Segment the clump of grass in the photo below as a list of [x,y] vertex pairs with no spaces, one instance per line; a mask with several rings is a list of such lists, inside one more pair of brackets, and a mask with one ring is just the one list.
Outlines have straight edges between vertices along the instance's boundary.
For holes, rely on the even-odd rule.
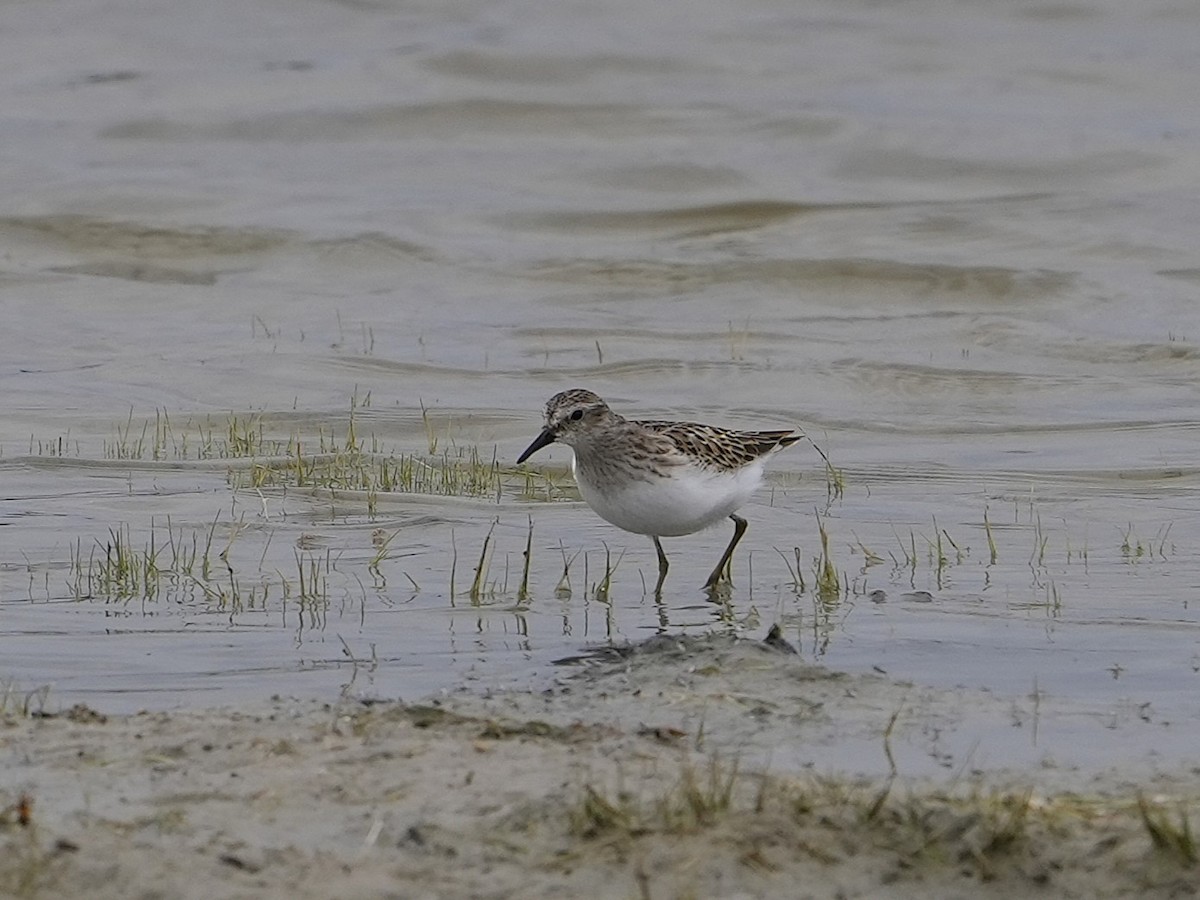
[[156,543],[158,535],[152,526],[149,542],[141,548],[134,547],[128,524],[109,529],[109,538],[103,542],[97,541],[85,562],[83,554],[82,542],[77,540],[71,551],[70,586],[77,600],[99,596],[110,601],[126,601],[136,598],[153,601],[161,590],[164,573],[158,562],[164,547]]
[[422,420],[426,433],[428,453],[431,457],[437,453],[438,438],[434,429],[429,415],[429,411],[422,401],[419,401],[422,415]]
[[494,453],[490,459],[482,456],[478,447],[447,449],[435,458],[412,454],[385,454],[366,447],[351,424],[344,442],[325,432],[319,434],[314,448],[295,438],[288,442],[284,456],[258,460],[247,470],[231,470],[230,478],[236,485],[257,489],[289,486],[332,490],[366,492],[375,502],[380,494],[407,493],[500,499],[509,478]]
[[[929,562],[934,571],[937,585],[940,590],[944,585],[944,578],[949,568],[953,565],[962,563],[965,557],[965,551],[953,540],[948,531],[939,527],[935,516],[932,520],[934,539],[924,538],[929,548]],[[955,556],[953,562],[950,558],[947,546],[954,551]]]
[[265,449],[266,441],[262,416],[249,416],[240,418],[231,414],[227,421],[225,452],[230,458],[244,458],[262,455]]
[[529,600],[529,578],[532,559],[533,520],[530,515],[526,545],[523,554],[523,562],[522,579],[517,591],[517,597],[518,603],[523,604]]
[[[1165,560],[1167,557],[1167,548],[1169,536],[1173,523],[1168,523],[1164,528],[1160,528],[1154,537],[1157,542],[1156,553],[1160,558]],[[1173,542],[1170,546],[1171,552],[1175,551]]]
[[477,564],[469,593],[469,597],[472,603],[479,603],[487,593],[486,581],[489,561],[489,549],[495,528],[500,520],[494,519],[484,539],[482,546],[478,564]]
[[714,755],[702,775],[691,765],[685,765],[676,791],[661,798],[658,805],[658,813],[668,830],[685,831],[710,826],[731,808],[734,786],[739,774],[739,768],[736,760],[727,766],[722,764],[719,758]]
[[1030,568],[1035,569],[1045,568],[1045,557],[1047,548],[1049,541],[1049,535],[1044,533],[1041,520],[1040,513],[1036,515],[1034,534],[1035,541],[1033,551],[1029,563]]
[[[443,446],[428,409],[422,403],[421,412],[426,431],[426,454],[389,451],[373,436],[360,436],[359,410],[370,406],[370,394],[364,400],[355,395],[344,426],[332,429],[318,428],[316,435],[272,434],[272,414],[261,412],[189,419],[179,427],[165,410],[156,409],[152,419],[136,420],[132,408],[126,420],[115,426],[113,439],[103,441],[102,454],[105,459],[127,461],[164,460],[212,460],[247,461],[250,465],[232,465],[228,478],[235,488],[301,487],[366,493],[372,514],[381,494],[410,493],[498,499],[507,491],[529,499],[551,499],[564,493],[554,476],[524,467],[520,470],[501,467],[494,447],[490,456],[476,446]],[[61,456],[72,451],[70,434],[48,442],[30,438],[30,454]],[[83,455],[84,449],[76,439],[73,455]]]
[[884,563],[884,558],[874,551],[866,546],[856,534],[854,534],[855,542],[851,548],[852,552],[856,552],[861,554],[863,558],[862,572],[865,574],[870,567]]
[[382,529],[377,529],[372,535],[372,543],[375,548],[375,552],[368,564],[368,571],[374,580],[376,587],[383,588],[387,586],[387,579],[383,574],[380,567],[388,558],[390,544],[400,532],[398,528],[389,535]]
[[917,567],[919,560],[917,553],[915,539],[915,534],[910,528],[909,541],[907,546],[898,533],[894,532],[901,554],[902,559],[897,558],[895,554],[891,554],[894,568],[892,575],[896,576],[903,570],[908,570],[910,583],[915,584]]
[[[498,516],[491,523],[482,543],[477,563],[474,569],[470,586],[465,594],[474,606],[503,597],[511,596],[509,592],[509,555],[505,553],[503,577],[490,578],[493,557],[498,543],[495,539],[495,530],[501,524]],[[526,604],[531,596],[529,587],[532,558],[533,523],[530,518],[524,548],[521,580],[516,592],[516,601],[519,606]],[[452,529],[451,540],[450,602],[452,606],[458,596],[456,586],[458,553],[454,533]]]
[[560,540],[559,548],[563,561],[563,571],[555,589],[555,596],[560,599],[566,599],[571,597],[572,591],[570,580],[570,569],[581,551],[578,551],[568,559],[565,549]]
[[129,416],[124,426],[118,425],[116,429],[116,436],[114,440],[105,446],[105,454],[106,458],[121,460],[143,459],[145,455],[145,439],[149,423],[143,421],[140,437],[135,433],[133,422],[133,411],[131,407]]
[[[290,609],[299,613],[301,628],[323,627],[330,602],[331,584],[356,579],[366,608],[366,589],[361,573],[338,571],[338,556],[310,534],[298,536],[292,565],[268,566],[267,555],[275,531],[268,531],[253,555],[258,565],[239,563],[242,536],[255,530],[243,520],[222,522],[219,516],[205,526],[187,528],[151,520],[149,533],[140,538],[128,523],[110,527],[107,536],[88,545],[81,537],[69,545],[70,563],[66,581],[71,596],[78,601],[94,600],[126,606],[140,602],[144,608],[157,603],[174,603],[232,615],[254,609],[265,610],[272,596],[282,602],[285,622]],[[495,518],[484,536],[467,594],[473,605],[514,596],[518,608],[531,601],[533,521],[529,518],[519,582],[512,595],[509,584],[509,555],[505,552],[502,576],[492,577],[500,518]],[[372,549],[361,561],[377,590],[388,586],[382,565],[390,558],[391,547],[400,530],[375,529],[371,536]],[[450,604],[457,600],[457,543],[451,530]],[[596,588],[596,599],[604,598],[620,557],[607,563],[605,581]],[[403,573],[415,592],[422,587],[407,573]],[[564,552],[564,580],[569,578],[570,563]]]
[[4,827],[10,817],[20,828],[21,834],[13,836],[5,841],[5,853],[0,859],[0,893],[7,897],[33,897],[55,892],[54,856],[62,850],[63,841],[52,847],[43,847],[33,816],[33,796],[22,793],[7,807],[0,807],[0,830]]
[[69,428],[66,433],[55,438],[40,439],[31,434],[29,444],[29,456],[59,457],[74,456],[80,456],[82,452],[80,442],[76,439],[73,446]]
[[701,773],[690,761],[684,763],[678,780],[665,791],[645,802],[620,789],[612,796],[591,785],[586,785],[578,804],[570,811],[569,819],[572,830],[576,835],[588,838],[621,836],[629,837],[652,832],[671,834],[687,833],[714,825],[732,806],[739,773],[737,762],[727,765],[714,755]]
[[[622,776],[615,791],[587,783],[566,813],[571,833],[594,848],[577,851],[594,854],[596,845],[610,847],[624,859],[638,839],[665,835],[680,840],[693,833],[715,830],[719,837],[697,846],[727,848],[741,863],[757,871],[773,869],[773,857],[801,852],[825,864],[855,865],[856,854],[896,861],[895,878],[925,879],[940,870],[986,883],[1005,876],[1017,887],[1043,883],[1034,873],[1070,867],[1079,855],[1111,860],[1112,871],[1135,883],[1192,876],[1198,852],[1187,816],[1173,816],[1140,796],[1136,806],[1118,798],[1036,797],[1031,789],[978,789],[964,793],[922,789],[896,790],[894,773],[881,784],[815,777],[794,779],[740,771],[713,758],[706,769],[684,761],[680,774],[663,788],[656,777],[631,790]],[[1147,860],[1137,854],[1135,838],[1140,830],[1148,834],[1160,861]],[[1163,858],[1178,868],[1178,874],[1162,872]],[[1125,845],[1130,850],[1114,853],[1112,848]]]
[[230,554],[235,542],[244,529],[242,523],[232,523],[225,547],[214,555],[214,541],[219,517],[206,529],[192,529],[189,537],[181,527],[177,533],[169,519],[164,530],[152,519],[148,538],[139,546],[134,542],[130,525],[123,524],[110,528],[107,540],[98,540],[86,551],[80,538],[71,546],[67,586],[75,600],[98,599],[112,603],[151,603],[167,599],[190,604],[198,592],[214,608],[236,612],[266,604],[269,584],[247,585],[231,564]]
[[536,470],[524,465],[518,472],[522,479],[519,492],[522,499],[549,502],[562,498],[578,498],[573,489],[573,483],[567,470],[556,472],[552,470]]
[[305,550],[298,547],[294,553],[297,575],[295,582],[278,571],[285,619],[289,603],[295,606],[297,615],[297,631],[299,637],[307,630],[321,630],[325,627],[329,605],[329,578],[335,567],[332,552],[319,553]]
[[814,442],[807,434],[803,436],[821,457],[825,466],[825,470],[827,494],[827,503],[831,503],[844,496],[846,484],[844,471],[834,466],[823,449]]
[[295,585],[294,593],[290,590],[291,584],[285,579],[285,597],[292,598],[301,604],[302,609],[307,610],[326,606],[328,599],[328,577],[333,568],[332,557],[329,551],[324,554],[309,552],[297,549],[295,555],[298,576]]
[[115,427],[113,439],[103,442],[103,458],[128,461],[176,459],[181,460],[233,459],[281,453],[287,442],[266,438],[266,416],[260,412],[241,415],[230,413],[225,419],[215,422],[210,416],[197,420],[188,419],[182,429],[176,430],[166,409],[156,409],[154,418],[135,423],[132,408],[127,419]]
[[1132,539],[1133,527],[1131,523],[1123,530],[1123,538],[1120,548],[1122,556],[1127,560],[1133,560],[1140,559],[1147,551],[1139,539]]
[[641,830],[637,827],[634,811],[628,802],[628,798],[620,795],[612,799],[590,785],[586,785],[577,807],[570,812],[570,821],[571,829],[576,835],[589,838],[615,833],[637,834]]
[[1166,810],[1151,803],[1143,794],[1139,793],[1137,799],[1138,810],[1144,827],[1156,849],[1184,864],[1192,866],[1200,862],[1200,852],[1191,828],[1189,817],[1185,809],[1179,808],[1177,820],[1172,821]]
[[593,587],[592,598],[595,602],[605,603],[609,602],[613,576],[624,554],[623,552],[613,563],[609,547],[604,543],[605,557],[605,564],[603,574]]
[[20,689],[15,682],[6,679],[0,681],[0,716],[14,716],[24,718],[43,713],[51,690],[51,685],[43,685],[31,690]]
[[[818,554],[812,558],[812,574],[815,599],[823,606],[830,607],[851,590],[866,592],[866,582],[857,580],[851,582],[847,575],[838,571],[830,547],[830,535],[821,514],[817,510],[816,515],[820,549]],[[807,591],[807,582],[804,575],[801,549],[797,546],[793,548],[794,561],[778,548],[774,548],[784,562],[790,581],[790,589],[798,597]],[[858,547],[864,555],[863,574],[872,565],[883,560],[860,543]]]
[[800,595],[806,592],[806,584],[802,570],[801,553],[801,548],[797,546],[793,548],[795,564],[778,548],[774,548],[783,560],[791,580],[791,588],[796,595]]
[[[1126,562],[1138,562],[1144,559],[1152,560],[1156,557],[1167,560],[1168,539],[1172,526],[1171,522],[1164,527],[1160,527],[1152,539],[1144,539],[1134,535],[1134,527],[1131,522],[1122,532],[1122,542],[1120,546],[1121,553]],[[1170,544],[1170,550],[1174,551],[1174,545]]]
[[814,573],[815,589],[818,596],[825,600],[836,599],[842,593],[842,580],[833,562],[829,547],[829,535],[824,522],[818,511],[817,516],[818,531],[820,540],[820,553],[814,562]]

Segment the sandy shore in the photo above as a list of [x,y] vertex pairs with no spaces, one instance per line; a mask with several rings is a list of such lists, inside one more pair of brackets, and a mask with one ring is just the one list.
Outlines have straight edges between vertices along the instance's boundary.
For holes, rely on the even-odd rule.
[[[1195,896],[1200,882],[1195,845],[1182,826],[1182,812],[1200,796],[1200,773],[1185,768],[1133,784],[1118,773],[1077,771],[983,772],[961,765],[942,777],[891,774],[901,750],[948,726],[958,705],[992,700],[914,690],[881,677],[853,677],[827,671],[757,641],[666,639],[581,660],[545,690],[485,694],[464,690],[421,705],[347,700],[335,705],[278,699],[256,711],[215,710],[113,717],[82,707],[39,718],[10,711],[0,729],[3,776],[0,798],[0,893],[25,897],[581,897],[614,898],[745,897],[1058,897]],[[882,770],[868,775],[839,775],[837,750],[858,738],[877,748]]]

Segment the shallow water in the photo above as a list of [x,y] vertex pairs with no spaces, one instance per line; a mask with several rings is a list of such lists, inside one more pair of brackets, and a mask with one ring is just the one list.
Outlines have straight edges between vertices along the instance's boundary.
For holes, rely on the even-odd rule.
[[[1109,763],[1133,749],[1161,760],[1186,757],[1200,732],[1200,614],[1197,318],[1200,146],[1195,97],[1200,12],[1185,4],[1018,6],[987,4],[712,4],[310,4],[72,4],[70,14],[29,3],[6,8],[0,71],[6,90],[0,273],[0,676],[20,695],[49,684],[52,704],[85,701],[112,710],[239,702],[271,694],[419,696],[464,679],[523,684],[581,645],[688,628],[762,629],[779,619],[809,659],[932,685],[1055,698],[1078,714],[1042,723],[1039,746],[1055,757]],[[249,464],[218,458],[231,414],[309,450],[348,431],[392,454],[477,448],[508,466],[537,430],[544,400],[569,386],[590,387],[627,415],[701,420],[738,427],[804,426],[845,475],[845,494],[830,501],[821,459],[803,444],[774,459],[771,484],[753,502],[728,604],[711,604],[697,588],[727,539],[725,528],[666,543],[674,565],[662,606],[644,594],[655,560],[649,541],[617,532],[572,499],[561,448],[535,458],[555,474],[554,503],[525,495],[515,474],[499,498],[363,495],[230,486]],[[123,528],[133,549],[209,546],[210,571],[132,598],[108,597],[79,577]],[[812,598],[819,514],[844,591],[833,601]],[[494,521],[489,578],[474,601],[467,588]],[[516,592],[531,516],[534,529],[530,596]],[[619,562],[607,597],[596,593],[607,547]],[[572,556],[570,596],[554,591]]]

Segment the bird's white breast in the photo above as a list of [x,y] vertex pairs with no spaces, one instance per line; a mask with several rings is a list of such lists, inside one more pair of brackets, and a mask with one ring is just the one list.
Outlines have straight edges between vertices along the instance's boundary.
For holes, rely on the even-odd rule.
[[689,465],[674,466],[665,477],[652,475],[647,478],[605,478],[592,473],[572,458],[572,470],[582,497],[597,514],[614,525],[630,532],[659,536],[675,536],[693,533],[728,517],[747,501],[762,481],[765,460],[758,460],[736,470],[720,471]]

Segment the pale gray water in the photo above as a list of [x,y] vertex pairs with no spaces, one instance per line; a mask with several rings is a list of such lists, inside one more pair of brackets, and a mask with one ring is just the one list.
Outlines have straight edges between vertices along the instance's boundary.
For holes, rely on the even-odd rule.
[[[1199,393],[1200,185],[1200,10],[1192,4],[837,3],[129,3],[8,4],[0,15],[4,208],[0,223],[0,677],[20,692],[48,685],[58,705],[82,699],[109,710],[238,702],[278,692],[333,697],[339,690],[412,699],[471,675],[483,683],[522,680],[587,642],[641,638],[661,628],[742,626],[754,634],[780,619],[809,658],[938,686],[984,687],[1020,699],[1035,689],[1078,708],[1078,720],[1043,723],[1034,753],[1109,762],[1131,752],[1184,757],[1200,737]],[[820,459],[803,445],[775,458],[772,484],[751,507],[730,608],[712,606],[696,589],[727,539],[726,529],[667,542],[674,565],[663,610],[642,593],[655,564],[650,541],[620,533],[575,504],[529,502],[514,485],[500,502],[385,495],[372,518],[363,497],[230,489],[224,463],[194,459],[203,431],[260,411],[272,437],[344,435],[355,396],[357,432],[400,454],[427,451],[423,404],[439,442],[512,461],[537,430],[543,401],[569,386],[590,387],[624,413],[760,428],[802,423],[846,473],[846,496],[828,506]],[[267,590],[264,607],[231,612],[192,588],[146,601],[74,600],[70,556],[123,527],[139,548],[172,529],[226,546],[237,583]],[[188,459],[108,460],[132,412],[133,436],[164,411]],[[819,509],[852,593],[825,607],[810,598]],[[303,614],[280,594],[313,560],[328,571],[327,607]],[[486,532],[497,517],[492,579],[503,582],[477,605],[464,596]],[[535,520],[532,597],[521,605],[515,595],[529,515]],[[607,604],[590,595],[606,545],[621,559]],[[398,531],[378,578],[369,571],[374,530]],[[799,545],[810,592],[797,596],[783,558]],[[554,596],[564,553],[577,558],[570,598]],[[453,533],[458,597],[449,597]],[[999,551],[990,564],[985,510]],[[940,530],[946,566],[930,557]],[[537,461],[563,467],[560,448]]]

